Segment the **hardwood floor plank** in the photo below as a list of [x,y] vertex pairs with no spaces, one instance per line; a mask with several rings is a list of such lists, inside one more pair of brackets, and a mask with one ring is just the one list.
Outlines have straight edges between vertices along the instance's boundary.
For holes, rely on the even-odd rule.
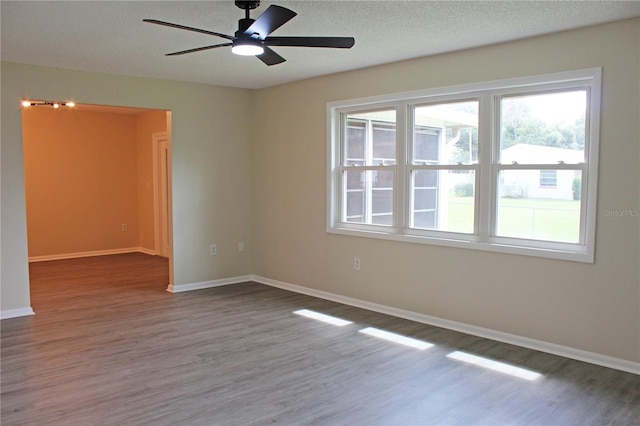
[[[362,425],[577,424],[640,424],[640,376],[392,317],[253,283],[246,283],[175,294],[166,293],[168,268],[165,259],[139,254],[128,254],[31,264],[32,298],[35,316],[1,320],[1,420],[3,425],[41,424],[70,425]],[[538,380],[529,381],[446,357],[456,350],[542,373]],[[374,327],[429,342],[435,346],[420,351],[358,332],[365,327]],[[310,309],[354,322],[340,328],[293,314],[297,309]]]

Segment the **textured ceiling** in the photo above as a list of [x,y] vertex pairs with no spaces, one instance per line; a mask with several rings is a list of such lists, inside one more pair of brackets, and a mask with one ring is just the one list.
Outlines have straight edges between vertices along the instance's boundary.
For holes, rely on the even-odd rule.
[[1,1],[1,59],[7,61],[63,68],[249,88],[261,88],[316,76],[517,39],[633,17],[640,16],[640,1],[347,1],[264,1],[251,15],[254,19],[272,3],[294,10],[299,15],[272,34],[284,36],[354,36],[357,42],[351,50],[283,47],[274,49],[288,60],[282,64],[268,67],[256,58],[234,56],[228,47],[173,57],[164,57],[165,53],[224,42],[217,37],[144,23],[143,18],[156,19],[233,35],[244,12],[229,1]]

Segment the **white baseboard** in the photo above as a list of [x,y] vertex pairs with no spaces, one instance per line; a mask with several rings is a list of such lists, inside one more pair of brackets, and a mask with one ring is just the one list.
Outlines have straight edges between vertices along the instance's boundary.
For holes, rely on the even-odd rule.
[[28,258],[29,263],[47,261],[68,259],[88,257],[109,255],[130,253],[139,252],[151,255],[156,255],[157,253],[153,250],[141,247],[131,247],[127,248],[123,248],[102,250],[81,252],[58,254],[53,255],[33,256]]
[[630,361],[556,344],[502,332],[405,310],[318,290],[257,276],[251,276],[251,281],[290,291],[307,295],[348,305],[425,324],[456,331],[501,342],[510,344],[585,362],[640,375],[640,363]]
[[31,307],[26,307],[28,308],[23,308],[15,309],[0,311],[0,320],[19,317],[26,316],[34,315],[35,313]]
[[372,311],[442,328],[535,350],[585,362],[640,375],[640,363],[630,361],[552,343],[520,336],[428,315],[396,308],[306,287],[301,286],[254,275],[249,275],[187,284],[171,285],[167,288],[167,292],[176,293],[247,282],[254,282],[294,292]]
[[168,285],[167,291],[171,293],[178,293],[188,291],[197,290],[215,287],[252,281],[253,276],[240,276],[238,277],[234,277],[201,282],[192,283],[188,284],[180,284]]

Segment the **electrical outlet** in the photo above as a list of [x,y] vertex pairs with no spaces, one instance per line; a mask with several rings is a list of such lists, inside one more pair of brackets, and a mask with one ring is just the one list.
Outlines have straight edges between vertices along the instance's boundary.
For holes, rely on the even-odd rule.
[[243,252],[245,250],[245,246],[244,241],[242,241],[238,243],[238,250],[239,252]]
[[210,254],[212,255],[216,255],[217,253],[217,249],[216,244],[212,244],[210,247]]
[[360,258],[359,257],[355,257],[354,260],[354,269],[359,271],[361,266]]
[[127,224],[122,224],[121,226],[121,230],[122,232],[126,232],[128,229],[128,228]]

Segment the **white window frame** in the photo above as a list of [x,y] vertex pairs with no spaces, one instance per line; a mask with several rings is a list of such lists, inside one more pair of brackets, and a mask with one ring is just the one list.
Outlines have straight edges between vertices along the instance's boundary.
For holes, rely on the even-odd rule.
[[[327,198],[326,229],[328,233],[496,252],[593,263],[595,248],[601,86],[602,68],[594,68],[407,92],[327,103],[327,165]],[[577,165],[548,165],[549,169],[580,169],[582,174],[580,228],[580,241],[576,243],[564,243],[539,240],[499,237],[494,235],[497,207],[497,178],[499,170],[529,166],[499,164],[499,100],[505,96],[563,91],[587,89],[587,101],[585,147],[585,162]],[[409,229],[409,208],[411,200],[409,170],[417,167],[410,164],[408,151],[411,146],[411,107],[427,103],[468,101],[479,100],[478,151],[478,163],[471,165],[476,174],[475,234],[467,234],[439,231]],[[341,213],[342,131],[342,116],[347,113],[368,111],[385,108],[396,108],[396,142],[397,152],[394,185],[394,217],[392,226],[383,226],[340,222]],[[469,169],[470,165],[446,165],[446,169],[464,168]]]

